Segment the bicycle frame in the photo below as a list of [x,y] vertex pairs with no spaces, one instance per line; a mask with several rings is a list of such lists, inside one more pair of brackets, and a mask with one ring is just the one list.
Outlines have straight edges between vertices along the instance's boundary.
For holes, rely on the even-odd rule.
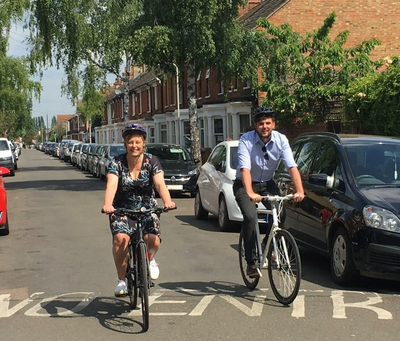
[[[264,251],[262,251],[260,232],[258,221],[256,228],[256,240],[258,248],[258,256],[260,268],[265,268],[267,265],[266,261],[269,248],[270,248],[271,242],[273,243],[274,250],[276,254],[276,242],[274,238],[276,231],[280,230],[278,216],[278,211],[276,206],[275,201],[279,201],[278,206],[283,200],[293,197],[291,194],[283,198],[281,197],[280,201],[276,200],[277,196],[262,196],[262,200],[268,200],[271,206],[271,210],[260,210],[259,213],[263,213],[268,215],[272,214],[273,224],[272,224]],[[289,260],[289,256],[285,245],[285,256],[286,260]],[[276,257],[276,262],[278,267],[280,266],[280,262],[279,257]],[[270,201],[271,198],[275,199]]]

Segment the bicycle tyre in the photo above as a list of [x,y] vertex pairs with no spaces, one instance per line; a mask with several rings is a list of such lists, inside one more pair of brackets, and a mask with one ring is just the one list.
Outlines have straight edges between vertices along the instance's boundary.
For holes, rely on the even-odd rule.
[[[299,250],[296,242],[292,235],[287,230],[278,230],[275,234],[274,238],[276,242],[276,254],[273,255],[274,247],[273,242],[271,242],[267,255],[268,261],[268,275],[272,291],[279,302],[285,305],[291,304],[297,296],[300,287],[301,275],[301,262]],[[285,247],[287,251],[288,259],[285,255]],[[277,260],[279,260],[280,264],[278,268]]]
[[136,309],[137,307],[138,290],[136,277],[135,272],[135,256],[133,252],[133,248],[130,244],[129,249],[129,254],[127,262],[126,271],[126,280],[128,295],[130,299],[130,305],[132,309]]
[[141,306],[143,322],[143,330],[147,331],[149,327],[149,272],[147,254],[147,249],[145,243],[141,242],[138,246],[139,251],[138,258],[138,263],[139,269],[138,267],[139,287],[139,295],[141,299]]
[[243,236],[242,231],[241,231],[239,239],[239,262],[241,274],[244,282],[247,288],[251,290],[254,290],[257,286],[259,282],[260,277],[254,277],[252,278],[247,276],[246,272],[247,262],[245,258],[244,240]]

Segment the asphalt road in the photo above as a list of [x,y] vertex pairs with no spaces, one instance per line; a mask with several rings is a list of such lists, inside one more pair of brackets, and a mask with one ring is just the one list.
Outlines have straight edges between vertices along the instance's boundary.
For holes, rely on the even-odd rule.
[[0,237],[0,340],[156,340],[233,340],[256,339],[281,340],[398,340],[398,327],[400,319],[400,299],[397,283],[366,279],[363,287],[345,288],[336,286],[330,279],[329,261],[302,249],[303,275],[299,296],[290,307],[284,307],[277,302],[269,288],[267,274],[261,279],[258,290],[250,292],[244,288],[239,271],[237,249],[238,233],[222,233],[218,231],[216,219],[211,216],[208,221],[196,221],[193,215],[193,199],[187,196],[174,197],[178,209],[162,215],[162,246],[156,258],[162,273],[151,291],[150,330],[142,334],[140,310],[129,311],[128,300],[113,298],[116,276],[111,253],[111,239],[106,216],[99,213],[103,203],[105,183],[37,150],[23,150],[15,177],[5,177],[9,203],[10,236]]

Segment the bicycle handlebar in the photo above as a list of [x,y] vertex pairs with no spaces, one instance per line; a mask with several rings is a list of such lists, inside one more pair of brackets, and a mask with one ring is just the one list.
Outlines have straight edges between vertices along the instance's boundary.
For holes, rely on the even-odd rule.
[[160,214],[168,211],[171,210],[177,209],[177,207],[171,208],[160,207],[147,209],[143,207],[141,209],[137,210],[128,209],[124,208],[116,208],[113,212],[107,213],[103,211],[103,209],[102,208],[101,213],[110,214],[108,215],[114,214],[120,216],[128,215],[129,216],[134,216],[147,215],[153,213]]
[[270,202],[279,202],[288,200],[293,199],[294,195],[295,194],[290,194],[283,196],[275,195],[271,195],[261,196],[261,200],[266,200]]

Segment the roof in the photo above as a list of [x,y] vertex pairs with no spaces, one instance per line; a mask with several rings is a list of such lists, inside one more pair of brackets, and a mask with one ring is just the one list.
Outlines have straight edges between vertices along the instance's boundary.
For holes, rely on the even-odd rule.
[[256,24],[257,19],[262,18],[267,18],[274,14],[278,10],[289,2],[291,0],[265,0],[244,14],[239,20],[244,23],[245,27],[249,29],[253,29],[257,27],[257,22]]

